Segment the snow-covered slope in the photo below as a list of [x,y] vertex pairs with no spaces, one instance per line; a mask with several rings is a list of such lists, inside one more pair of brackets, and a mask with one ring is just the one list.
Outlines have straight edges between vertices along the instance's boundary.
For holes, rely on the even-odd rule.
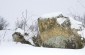
[[12,35],[14,31],[12,30],[13,31],[7,30],[0,30],[0,44],[2,44],[6,42],[13,42]]

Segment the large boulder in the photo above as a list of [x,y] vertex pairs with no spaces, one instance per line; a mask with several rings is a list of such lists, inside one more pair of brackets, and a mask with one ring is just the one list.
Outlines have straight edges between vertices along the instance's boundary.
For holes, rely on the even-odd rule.
[[71,24],[72,25],[70,20],[69,17],[66,17],[61,14],[60,15],[53,17],[49,17],[45,18],[47,17],[43,18],[43,17],[38,18],[38,23],[40,36],[42,41],[42,44],[41,45],[45,47],[59,48],[67,48],[78,49],[83,47],[82,42],[81,44],[81,39],[77,32],[77,31],[74,27],[74,29],[71,28]]

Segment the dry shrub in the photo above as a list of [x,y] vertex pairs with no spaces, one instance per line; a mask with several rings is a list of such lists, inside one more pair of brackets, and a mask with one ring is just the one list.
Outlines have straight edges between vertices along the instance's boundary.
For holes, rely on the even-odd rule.
[[8,25],[7,21],[2,17],[0,17],[0,30],[6,29],[6,28]]

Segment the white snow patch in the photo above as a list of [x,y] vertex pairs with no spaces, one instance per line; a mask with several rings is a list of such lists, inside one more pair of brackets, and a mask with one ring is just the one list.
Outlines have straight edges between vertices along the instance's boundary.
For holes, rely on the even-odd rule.
[[82,31],[78,31],[78,35],[79,34],[83,37],[85,38],[85,27]]
[[32,45],[35,45],[33,42],[32,38],[30,38],[29,41]]
[[80,29],[80,28],[82,24],[82,22],[77,21],[71,17],[69,17],[71,24],[71,28]]
[[16,32],[20,32],[23,36],[24,34],[24,30],[23,30],[19,28],[18,28],[14,31]]
[[64,18],[57,18],[57,22],[61,25],[66,19]]
[[1,30],[0,33],[0,43],[2,44],[4,42],[13,42],[12,35],[14,31],[12,30],[13,31],[9,30]]
[[45,15],[39,16],[44,19],[45,18],[50,18],[55,17],[63,13],[61,12],[56,12],[58,13],[52,12],[54,13],[43,14]]

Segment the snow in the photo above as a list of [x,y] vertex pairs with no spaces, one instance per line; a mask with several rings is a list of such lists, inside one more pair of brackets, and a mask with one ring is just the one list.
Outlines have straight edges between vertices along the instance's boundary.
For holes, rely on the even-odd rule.
[[41,16],[39,17],[44,18],[50,18],[55,17],[63,13],[61,12],[56,12],[58,13],[54,12],[51,12],[53,13],[48,13]]
[[1,30],[0,33],[0,43],[7,42],[12,42],[13,41],[12,36],[12,35],[14,31],[13,29],[12,31],[6,30]]
[[80,28],[82,24],[82,22],[77,21],[71,17],[69,17],[71,24],[71,28],[80,29]]
[[29,46],[21,44],[16,44],[14,45],[8,46],[2,47],[4,46],[0,46],[0,55],[85,55],[85,48],[81,49],[75,49],[77,50],[71,49],[66,49],[52,48],[48,48],[38,47],[34,47],[27,45]]
[[57,18],[57,22],[61,25],[66,19],[64,18]]
[[14,31],[16,32],[20,32],[23,36],[24,34],[24,30],[20,29],[22,28],[18,28]]
[[79,31],[78,30],[78,34],[79,34],[83,37],[85,38],[85,27],[83,30]]

